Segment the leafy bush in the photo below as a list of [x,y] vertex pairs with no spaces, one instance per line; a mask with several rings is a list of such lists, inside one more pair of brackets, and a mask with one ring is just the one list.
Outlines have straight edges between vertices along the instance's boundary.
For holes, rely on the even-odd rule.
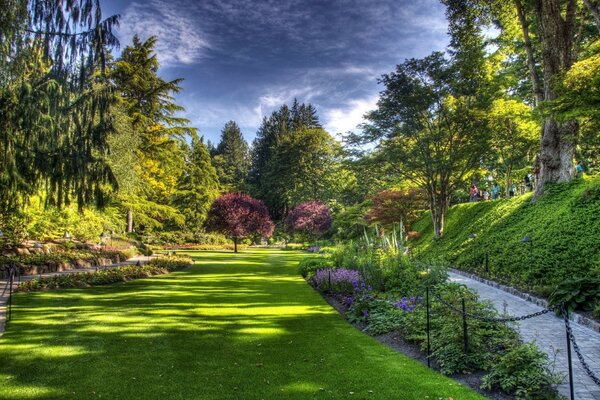
[[108,259],[115,263],[124,261],[128,259],[128,255],[120,251],[114,250],[98,250],[94,251],[88,250],[69,250],[69,251],[49,253],[50,254],[39,253],[26,256],[12,257],[0,256],[0,265],[7,265],[15,263],[23,270],[25,266],[40,266],[64,264],[69,264],[75,266],[81,262],[86,262],[94,265],[98,265],[100,259]]
[[171,258],[163,258],[151,260],[148,264],[140,266],[126,266],[99,270],[95,272],[74,273],[70,274],[63,274],[26,281],[19,284],[17,291],[30,291],[56,289],[79,288],[101,285],[138,279],[167,273],[189,267],[192,263],[191,259],[180,257],[175,257]]
[[301,261],[298,268],[298,271],[304,278],[311,279],[314,275],[317,270],[322,269],[333,268],[331,261],[324,257],[313,257],[311,258],[306,258]]
[[170,272],[186,268],[192,265],[194,263],[190,257],[178,255],[178,256],[169,257],[165,257],[155,258],[149,261],[146,265],[156,267],[163,268]]
[[589,311],[593,310],[600,300],[600,278],[573,278],[565,281],[559,285],[557,289],[553,292],[549,298],[549,305],[554,306],[559,306],[563,302],[569,311],[581,310],[584,311]]
[[[216,250],[234,250],[234,245],[230,243],[222,244],[207,244],[189,243],[184,244],[171,244],[159,246],[155,247],[158,249],[165,250],[205,250],[209,251]],[[247,244],[242,244],[238,243],[238,249],[243,250],[248,248]]]
[[482,388],[490,390],[499,389],[507,393],[515,395],[517,399],[530,400],[551,400],[561,398],[556,394],[555,386],[563,381],[562,376],[552,371],[552,364],[549,360],[547,354],[538,349],[533,343],[526,343],[514,347],[499,357],[494,361],[490,371],[482,380]]

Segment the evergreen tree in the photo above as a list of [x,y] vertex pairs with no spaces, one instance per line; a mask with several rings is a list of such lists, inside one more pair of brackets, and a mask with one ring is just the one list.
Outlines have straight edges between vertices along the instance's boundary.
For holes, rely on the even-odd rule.
[[109,110],[113,99],[103,74],[110,47],[119,43],[111,32],[118,16],[102,20],[99,2],[90,0],[70,1],[59,0],[31,1],[5,1],[1,3],[0,38],[0,212],[13,212],[24,195],[33,194],[43,189],[47,195],[46,203],[66,204],[75,198],[80,207],[91,202],[104,203],[106,184],[114,185],[115,181],[106,164]]
[[258,131],[252,147],[251,156],[251,166],[249,176],[249,182],[254,195],[260,198],[272,197],[272,201],[268,205],[275,218],[281,218],[286,209],[287,200],[280,197],[276,199],[269,182],[275,174],[268,171],[275,165],[272,161],[276,150],[283,140],[292,136],[295,132],[305,129],[321,129],[315,108],[311,105],[299,104],[295,98],[291,109],[286,105],[282,105],[279,110],[273,112],[269,118],[265,117]]
[[185,226],[195,234],[200,232],[208,211],[212,202],[219,196],[219,182],[216,170],[212,165],[210,155],[207,148],[203,143],[203,139],[193,135],[191,145],[187,150],[186,162],[183,173],[177,185],[177,192],[175,196],[173,204],[182,212],[186,220]]
[[222,130],[220,142],[214,152],[213,161],[219,177],[220,184],[229,191],[239,191],[244,188],[248,174],[250,162],[248,145],[244,138],[238,125],[233,121],[228,121]]
[[111,76],[118,91],[120,101],[129,119],[132,128],[139,138],[140,144],[137,150],[137,160],[136,171],[141,183],[133,195],[121,196],[121,201],[127,210],[127,229],[130,233],[133,229],[133,214],[137,209],[139,225],[149,229],[162,227],[165,221],[183,222],[183,216],[174,208],[169,205],[176,193],[178,180],[182,174],[185,162],[185,146],[184,139],[187,135],[196,133],[195,129],[188,126],[189,120],[175,115],[185,109],[174,102],[173,95],[181,90],[181,78],[166,82],[158,75],[159,63],[155,53],[156,37],[151,37],[143,43],[138,37],[134,36],[132,45],[125,48],[114,66]]

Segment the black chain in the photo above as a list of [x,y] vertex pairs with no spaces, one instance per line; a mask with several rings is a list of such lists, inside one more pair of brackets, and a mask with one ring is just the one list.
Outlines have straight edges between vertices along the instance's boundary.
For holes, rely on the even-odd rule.
[[442,303],[461,315],[487,322],[513,322],[520,321],[537,317],[546,314],[555,310],[555,307],[551,307],[531,314],[515,317],[498,318],[490,317],[464,312],[460,309],[455,306],[444,299],[431,287],[430,290],[434,297]]
[[563,314],[567,332],[573,348],[583,368],[586,373],[592,380],[596,385],[600,386],[600,379],[594,374],[583,356],[579,347],[576,342],[575,337],[572,331],[572,328],[570,324],[570,321],[567,316],[567,313],[563,304],[561,307],[562,313]]

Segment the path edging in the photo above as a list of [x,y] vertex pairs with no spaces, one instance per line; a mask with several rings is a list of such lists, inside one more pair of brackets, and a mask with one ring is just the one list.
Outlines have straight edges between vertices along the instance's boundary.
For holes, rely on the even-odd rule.
[[[546,300],[518,290],[514,288],[497,282],[482,278],[477,275],[453,268],[449,268],[450,272],[475,280],[513,295],[544,308],[548,308],[548,303]],[[593,320],[578,313],[572,312],[574,313],[570,313],[570,320],[571,320],[578,324],[588,328],[600,334],[600,323]]]

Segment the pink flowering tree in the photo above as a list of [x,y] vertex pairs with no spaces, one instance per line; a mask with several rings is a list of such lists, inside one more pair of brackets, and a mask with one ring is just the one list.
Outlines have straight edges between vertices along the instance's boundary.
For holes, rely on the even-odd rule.
[[274,229],[274,225],[270,217],[268,210],[262,201],[255,199],[244,193],[230,193],[222,195],[216,199],[209,210],[205,224],[207,231],[222,233],[234,241],[234,250],[237,254],[237,245],[240,239],[256,234],[266,237],[270,237]]
[[325,233],[331,228],[332,220],[328,207],[323,203],[316,201],[307,201],[309,202],[302,203],[293,208],[288,215],[285,221],[286,228],[290,231],[296,233],[301,233],[313,238],[319,237]]

